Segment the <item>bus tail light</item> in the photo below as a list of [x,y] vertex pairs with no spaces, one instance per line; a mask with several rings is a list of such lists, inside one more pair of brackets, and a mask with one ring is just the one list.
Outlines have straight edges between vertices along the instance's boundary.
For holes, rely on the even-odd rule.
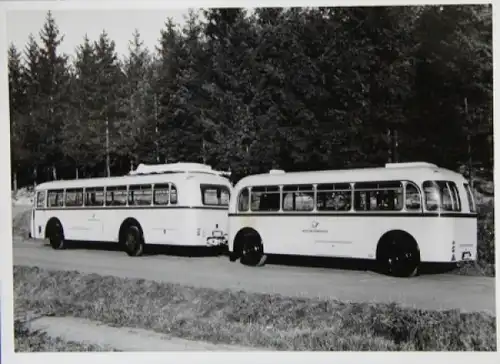
[[200,236],[201,234],[201,228],[197,228],[197,236]]

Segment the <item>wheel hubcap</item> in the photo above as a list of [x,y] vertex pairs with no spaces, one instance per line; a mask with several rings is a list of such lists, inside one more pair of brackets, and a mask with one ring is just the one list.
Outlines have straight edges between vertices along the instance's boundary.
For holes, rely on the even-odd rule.
[[414,255],[411,251],[406,250],[403,246],[401,246],[394,241],[392,241],[386,253],[386,257],[385,261],[387,262],[387,267],[389,271],[393,273],[397,273],[407,268],[411,263],[413,261]]
[[243,255],[253,261],[259,259],[261,254],[261,248],[258,243],[257,243],[247,240],[244,245],[243,248]]
[[129,249],[133,249],[135,246],[135,237],[131,234],[127,235],[126,244]]

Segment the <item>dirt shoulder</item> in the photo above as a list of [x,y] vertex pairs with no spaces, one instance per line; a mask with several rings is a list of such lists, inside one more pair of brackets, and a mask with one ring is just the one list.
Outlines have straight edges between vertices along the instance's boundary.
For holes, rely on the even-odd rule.
[[253,348],[234,345],[215,344],[207,342],[187,340],[169,336],[164,334],[142,329],[126,327],[113,327],[103,323],[81,318],[69,317],[41,317],[32,321],[27,325],[31,331],[43,332],[50,338],[62,340],[66,342],[77,342],[83,345],[96,346],[110,350],[123,351],[243,351],[256,350]]

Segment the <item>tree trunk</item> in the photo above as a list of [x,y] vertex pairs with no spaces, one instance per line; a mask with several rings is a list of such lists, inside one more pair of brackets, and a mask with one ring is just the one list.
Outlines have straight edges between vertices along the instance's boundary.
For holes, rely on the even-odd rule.
[[14,170],[13,177],[13,186],[14,194],[17,194],[18,185],[17,180],[17,174]]
[[398,148],[399,150],[398,132],[396,128],[393,132],[394,147],[394,151],[393,156],[394,163],[398,163],[399,161],[399,153]]
[[35,164],[33,171],[33,184],[35,188],[37,184],[37,167]]
[[55,165],[52,165],[52,174],[53,180],[57,180],[57,170]]
[[79,179],[79,172],[78,167],[75,168],[76,172],[76,179]]

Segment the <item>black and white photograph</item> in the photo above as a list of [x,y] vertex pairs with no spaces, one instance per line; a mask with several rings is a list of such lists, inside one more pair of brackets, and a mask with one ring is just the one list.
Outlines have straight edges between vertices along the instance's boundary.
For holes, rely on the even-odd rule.
[[6,60],[8,113],[2,114],[2,123],[10,122],[10,169],[12,245],[12,326],[2,318],[2,336],[13,332],[13,348],[8,348],[8,357],[30,352],[263,352],[282,351],[335,352],[416,352],[497,351],[495,280],[493,90],[493,24],[491,4],[355,5],[346,6],[248,7],[120,8],[55,6],[6,9]]

